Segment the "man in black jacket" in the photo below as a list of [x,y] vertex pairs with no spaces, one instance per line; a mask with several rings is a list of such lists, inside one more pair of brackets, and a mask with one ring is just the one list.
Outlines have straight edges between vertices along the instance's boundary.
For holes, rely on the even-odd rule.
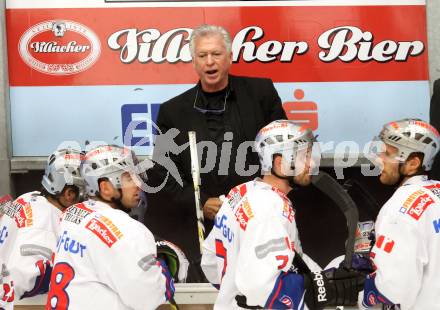
[[[191,173],[191,163],[189,147],[180,147],[188,142],[188,131],[196,131],[202,170],[201,177],[201,202],[205,219],[206,236],[210,231],[216,214],[221,205],[220,195],[226,195],[230,188],[259,176],[259,162],[257,154],[251,151],[251,143],[242,143],[246,141],[253,141],[259,129],[274,120],[286,118],[280,99],[270,79],[242,77],[230,75],[229,70],[232,63],[231,39],[227,31],[222,27],[210,25],[203,25],[193,30],[190,40],[190,47],[194,67],[200,79],[196,86],[161,105],[157,120],[158,127],[163,135],[157,135],[153,157],[155,163],[172,162],[171,166],[157,164],[148,172],[150,186],[165,185],[156,193],[147,193],[147,209],[144,222],[147,227],[156,234],[180,246],[192,262],[197,261],[200,257],[196,219],[194,191]],[[169,136],[174,138],[174,148],[169,149]],[[189,272],[189,280],[197,281]],[[204,149],[200,151],[200,144],[206,145]]]
[[[440,133],[440,79],[438,79],[434,82],[433,93],[430,105],[430,124],[433,125]],[[433,166],[430,172],[430,179],[440,180],[440,152],[435,158]]]

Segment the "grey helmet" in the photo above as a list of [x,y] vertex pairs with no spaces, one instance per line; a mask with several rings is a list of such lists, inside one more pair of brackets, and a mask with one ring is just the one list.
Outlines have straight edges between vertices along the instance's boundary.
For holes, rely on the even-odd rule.
[[296,155],[299,150],[306,149],[316,140],[311,130],[297,125],[293,122],[288,120],[276,120],[267,125],[260,130],[256,137],[254,147],[259,156],[263,172],[267,171],[271,171],[274,154],[279,154],[289,158],[292,165],[294,163]]
[[390,122],[384,125],[379,137],[383,142],[397,148],[398,152],[396,159],[401,162],[405,161],[411,153],[418,152],[423,153],[424,155],[422,166],[427,171],[431,170],[435,155],[436,155],[440,148],[440,139],[438,131],[431,125],[419,119],[402,119],[402,120]]
[[42,180],[42,185],[47,192],[53,195],[57,195],[61,193],[66,185],[74,185],[78,187],[81,193],[84,188],[84,182],[80,174],[80,169],[83,153],[78,150],[70,148],[66,148],[57,150],[48,157],[46,168]]
[[127,148],[113,145],[101,145],[87,152],[81,167],[81,174],[84,179],[86,186],[86,193],[90,196],[97,196],[99,193],[99,179],[106,178],[112,183],[114,187],[120,189],[121,187],[121,177],[125,172],[134,173],[135,171],[135,164],[137,163],[137,159],[134,153]]

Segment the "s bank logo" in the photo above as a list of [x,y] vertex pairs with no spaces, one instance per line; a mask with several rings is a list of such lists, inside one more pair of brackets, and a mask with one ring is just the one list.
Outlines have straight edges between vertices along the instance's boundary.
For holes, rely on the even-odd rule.
[[95,63],[101,52],[101,45],[98,37],[91,29],[79,23],[66,20],[48,20],[35,25],[28,29],[21,37],[19,43],[19,53],[24,62],[30,67],[42,73],[52,75],[70,75],[78,73],[87,69]]

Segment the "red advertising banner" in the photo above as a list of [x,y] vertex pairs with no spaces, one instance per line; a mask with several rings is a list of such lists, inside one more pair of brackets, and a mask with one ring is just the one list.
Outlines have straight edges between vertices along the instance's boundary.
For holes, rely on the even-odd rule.
[[233,38],[233,60],[232,73],[241,75],[270,77],[276,82],[414,81],[428,79],[426,25],[425,5],[361,6],[238,6],[222,7],[220,2],[218,7],[151,7],[85,8],[40,8],[22,9],[10,8],[6,9],[9,71],[10,86],[57,86],[167,84],[192,84],[198,79],[192,67],[189,46],[189,38],[193,28],[204,23],[222,25],[230,31]]

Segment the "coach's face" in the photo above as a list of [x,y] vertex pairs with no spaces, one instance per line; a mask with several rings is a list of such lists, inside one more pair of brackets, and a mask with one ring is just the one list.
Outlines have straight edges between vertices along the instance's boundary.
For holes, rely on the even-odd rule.
[[228,76],[230,67],[232,63],[232,57],[231,52],[228,52],[222,35],[218,34],[214,34],[197,38],[194,43],[194,49],[193,64],[196,71],[199,76],[203,90],[207,92],[213,92],[223,90],[228,84]]

